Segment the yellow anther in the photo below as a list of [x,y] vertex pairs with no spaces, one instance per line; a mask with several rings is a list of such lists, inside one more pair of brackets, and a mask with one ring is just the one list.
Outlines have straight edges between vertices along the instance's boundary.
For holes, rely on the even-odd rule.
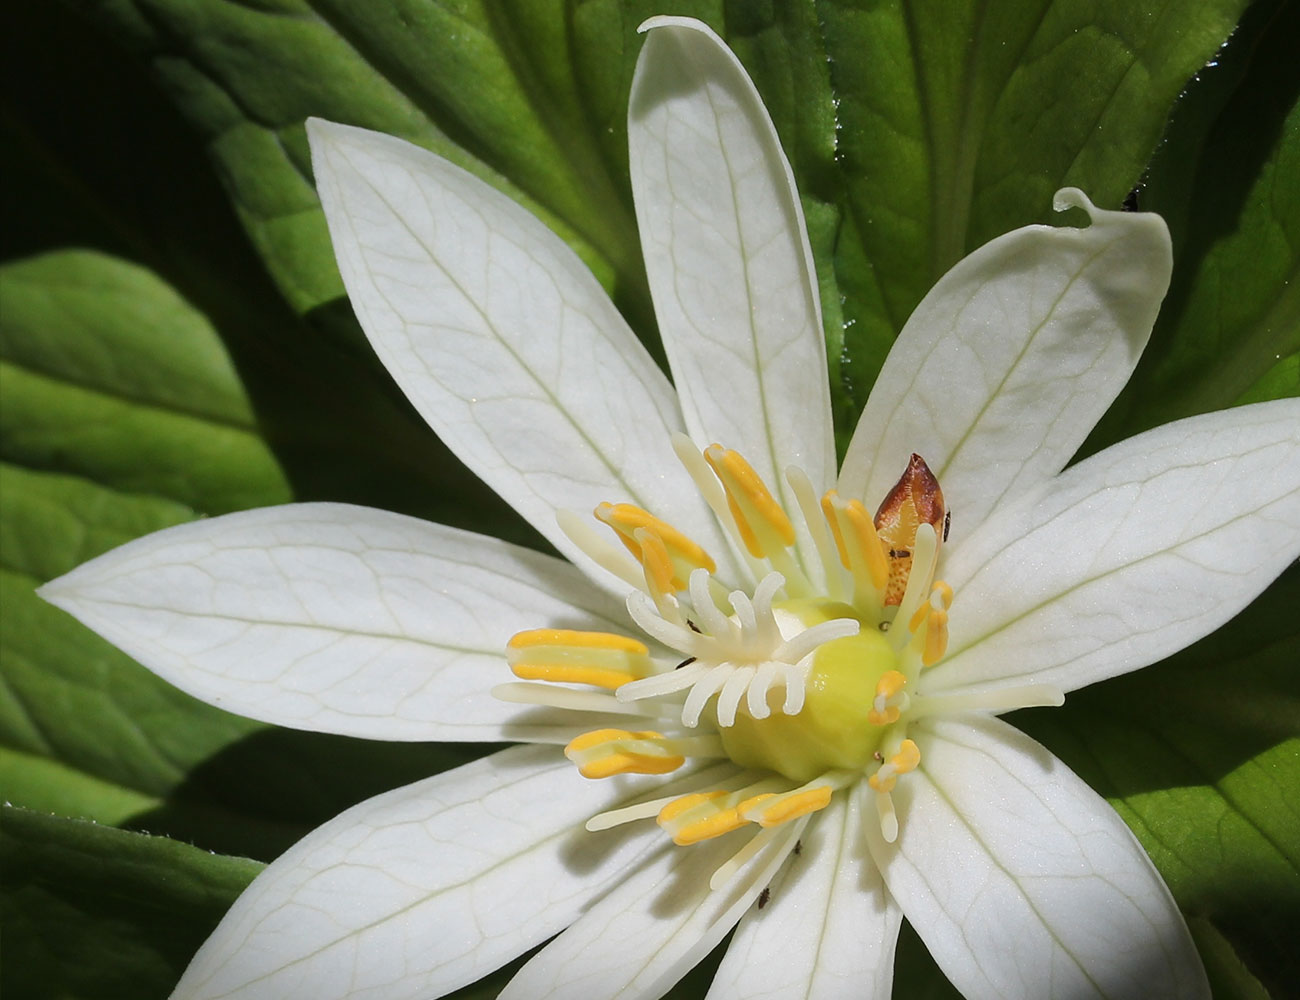
[[860,550],[872,584],[878,590],[884,587],[889,575],[889,567],[882,544],[875,527],[865,508],[860,501],[852,500],[846,505],[845,514],[853,531],[854,537]]
[[676,592],[685,588],[681,580],[675,577],[674,568],[662,537],[647,528],[638,528],[633,535],[640,548],[640,560],[644,570],[647,584],[652,593],[662,595]]
[[894,766],[899,774],[909,773],[917,768],[920,762],[920,752],[916,743],[910,739],[904,739],[901,744],[898,753],[889,758],[889,762]]
[[686,825],[674,832],[672,836],[674,843],[680,846],[687,846],[724,835],[744,826],[748,821],[742,818],[734,807],[720,811],[704,819]]
[[922,655],[922,662],[924,666],[929,667],[940,661],[946,652],[948,640],[948,631],[947,627],[948,615],[947,611],[933,611],[928,618],[926,624],[926,631]]
[[615,634],[558,629],[537,629],[516,634],[507,645],[507,659],[513,673],[522,679],[587,684],[613,690],[626,683],[648,676],[654,670],[646,645],[632,638]]
[[757,473],[739,453],[715,444],[705,450],[704,457],[724,487],[730,511],[748,551],[754,558],[765,558],[768,548],[778,544],[788,547],[795,543],[794,527],[786,513],[770,492]]
[[848,552],[838,518],[836,508],[838,497],[837,491],[831,489],[821,498],[821,508],[825,519],[830,529],[839,557],[842,566],[847,569],[851,568]]
[[664,806],[658,814],[658,822],[662,825],[681,815],[687,811],[709,802],[725,797],[727,792],[720,790],[709,792],[699,792],[687,794],[675,799]]
[[655,743],[665,738],[657,732],[634,732],[615,729],[603,729],[589,732],[576,738],[566,746],[565,753],[577,766],[583,777],[595,779],[626,773],[649,774],[665,774],[677,769],[685,763],[685,758]]
[[953,598],[953,590],[945,581],[936,581],[933,586],[930,598],[919,607],[909,622],[909,631],[915,633],[924,628],[921,651],[923,665],[928,667],[938,662],[945,655],[948,639],[948,610]]
[[799,790],[776,797],[776,801],[768,805],[757,814],[756,821],[763,827],[773,827],[824,808],[831,802],[832,788],[824,785],[808,789]]
[[562,629],[537,629],[517,633],[507,644],[509,649],[522,649],[540,646],[567,646],[581,648],[597,648],[645,655],[649,651],[645,644],[631,637],[610,633]]
[[875,725],[890,725],[897,721],[900,716],[900,709],[896,703],[890,704],[903,690],[907,678],[898,670],[891,670],[883,674],[877,684],[873,707],[868,714],[868,721]]
[[880,793],[889,793],[894,789],[898,777],[915,769],[920,763],[920,751],[913,740],[904,739],[898,752],[890,757],[868,780],[869,787]]
[[[634,505],[626,503],[613,504],[601,503],[594,510],[594,516],[613,529],[625,546],[657,580],[663,579],[663,562],[670,567],[671,591],[685,590],[685,581],[693,569],[702,568],[713,574],[717,565],[704,549],[676,528]],[[647,545],[643,540],[642,531],[655,538],[654,557],[660,562],[653,568],[645,564]],[[656,588],[662,593],[669,589],[656,584]]]

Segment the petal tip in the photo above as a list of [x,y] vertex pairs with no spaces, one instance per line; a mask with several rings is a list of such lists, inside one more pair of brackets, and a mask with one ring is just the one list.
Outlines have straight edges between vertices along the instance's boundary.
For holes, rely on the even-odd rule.
[[638,34],[647,33],[657,28],[672,27],[686,28],[712,35],[716,34],[705,23],[695,18],[676,15],[655,15],[642,22],[637,29]]
[[1058,190],[1054,195],[1053,208],[1055,212],[1064,212],[1072,208],[1081,208],[1091,216],[1095,218],[1097,208],[1090,199],[1081,189],[1073,187],[1067,187]]

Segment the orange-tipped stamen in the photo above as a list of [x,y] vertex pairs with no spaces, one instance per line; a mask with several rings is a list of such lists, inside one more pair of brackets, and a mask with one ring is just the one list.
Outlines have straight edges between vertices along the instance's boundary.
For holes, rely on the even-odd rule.
[[727,497],[728,507],[747,551],[755,558],[772,557],[780,549],[792,546],[795,541],[795,530],[789,518],[757,473],[739,453],[715,444],[705,450],[704,457],[722,484]]
[[626,636],[609,633],[559,629],[538,629],[518,633],[507,643],[507,661],[513,673],[521,679],[586,684],[611,690],[656,672],[645,644]]
[[663,735],[655,732],[634,732],[616,729],[602,729],[586,733],[572,740],[565,748],[565,755],[575,763],[583,777],[598,779],[620,774],[665,774],[675,770],[685,764],[685,757],[675,753],[665,743]]
[[672,570],[666,575],[662,563],[652,568],[646,567],[648,576],[652,571],[657,580],[662,578],[668,581],[660,588],[663,592],[684,590],[691,571],[700,567],[711,573],[716,571],[716,563],[703,548],[679,530],[635,505],[624,503],[602,503],[593,510],[595,517],[613,529],[628,550],[645,566],[646,550],[643,532],[657,540],[653,548],[656,557],[665,560]]

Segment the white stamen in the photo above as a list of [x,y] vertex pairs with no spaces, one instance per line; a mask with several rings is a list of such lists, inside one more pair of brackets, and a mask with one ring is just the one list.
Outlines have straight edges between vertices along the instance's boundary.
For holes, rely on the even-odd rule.
[[822,645],[833,640],[857,635],[860,630],[860,623],[854,619],[842,618],[820,623],[808,628],[787,640],[774,650],[771,655],[772,659],[788,663],[797,663]]
[[786,478],[791,487],[805,523],[814,542],[822,565],[826,596],[833,600],[844,600],[846,593],[844,574],[815,491],[806,473],[795,465],[786,468]]
[[615,691],[615,697],[619,703],[627,703],[649,698],[662,697],[690,687],[713,667],[706,664],[691,664],[675,670],[623,684]]
[[494,697],[506,703],[532,705],[578,711],[611,713],[631,715],[647,715],[645,707],[632,706],[611,695],[562,687],[546,683],[511,682],[495,686],[491,692]]
[[719,665],[706,668],[706,675],[694,684],[683,705],[681,716],[682,723],[689,728],[695,728],[698,724],[700,716],[708,700],[723,686],[730,675],[736,668],[727,662]]
[[747,695],[747,703],[750,715],[755,719],[765,719],[770,716],[771,710],[767,703],[767,694],[776,678],[779,664],[769,660],[759,666],[755,675],[748,688]]
[[781,640],[780,631],[772,607],[772,600],[784,584],[784,578],[778,573],[770,573],[762,580],[754,591],[753,604],[757,620],[757,644],[762,648],[771,648]]
[[748,596],[741,591],[734,591],[728,596],[739,627],[736,638],[742,641],[747,638],[752,642],[757,632],[757,621],[753,604]]
[[806,671],[798,665],[783,665],[778,669],[785,683],[786,697],[782,708],[783,714],[790,716],[797,715],[803,708],[805,701],[806,693],[805,689]]
[[747,666],[736,669],[723,686],[716,708],[719,726],[726,728],[734,725],[738,706],[756,672],[756,668]]
[[701,568],[692,571],[689,581],[689,589],[697,625],[707,634],[721,638],[729,636],[731,631],[731,622],[719,609],[711,596],[709,584],[711,578],[707,571]]
[[924,599],[929,594],[932,584],[938,546],[937,534],[933,526],[923,522],[918,527],[913,546],[912,564],[905,592],[894,620],[894,626],[888,634],[896,653],[901,650],[911,638],[909,623]]
[[879,818],[882,837],[888,843],[895,843],[898,833],[898,822],[891,795],[887,793],[874,793],[876,810]]
[[972,693],[920,695],[912,700],[909,721],[928,716],[963,714],[973,712],[990,712],[998,714],[1023,708],[1040,707],[1058,707],[1064,704],[1066,694],[1054,685],[1037,684],[1020,686],[997,688]]
[[710,879],[710,888],[715,891],[723,887],[736,873],[741,867],[778,836],[786,837],[791,848],[807,824],[809,817],[803,816],[791,822],[764,829],[755,835],[734,855],[714,872]]
[[625,553],[617,549],[596,532],[589,524],[587,519],[570,510],[561,509],[556,511],[556,521],[563,533],[586,555],[595,563],[620,579],[638,592],[647,586],[640,566]]
[[664,806],[691,791],[720,788],[728,791],[742,787],[754,777],[751,771],[737,772],[735,766],[729,763],[722,765],[712,765],[687,777],[673,782],[665,787],[672,789],[671,793],[646,801],[606,811],[591,817],[584,826],[592,832],[608,829],[625,823],[656,816]]
[[660,615],[654,602],[640,590],[632,590],[626,600],[626,607],[631,618],[645,633],[669,648],[680,651],[687,655],[694,655],[696,635],[686,626],[667,621]]

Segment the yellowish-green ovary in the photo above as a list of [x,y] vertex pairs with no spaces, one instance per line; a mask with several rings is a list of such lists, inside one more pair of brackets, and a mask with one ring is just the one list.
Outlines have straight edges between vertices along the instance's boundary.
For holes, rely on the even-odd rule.
[[[816,651],[806,685],[806,702],[799,714],[790,717],[779,711],[786,693],[777,685],[767,695],[772,714],[760,721],[751,717],[742,699],[734,725],[720,730],[724,747],[731,759],[744,766],[771,770],[802,783],[833,769],[863,769],[870,761],[886,728],[867,721],[881,676],[895,667],[896,659],[889,642],[874,623],[863,622],[859,634],[825,643]],[[807,628],[836,618],[859,618],[851,606],[827,600],[802,600],[775,603],[774,610],[795,615]]]

